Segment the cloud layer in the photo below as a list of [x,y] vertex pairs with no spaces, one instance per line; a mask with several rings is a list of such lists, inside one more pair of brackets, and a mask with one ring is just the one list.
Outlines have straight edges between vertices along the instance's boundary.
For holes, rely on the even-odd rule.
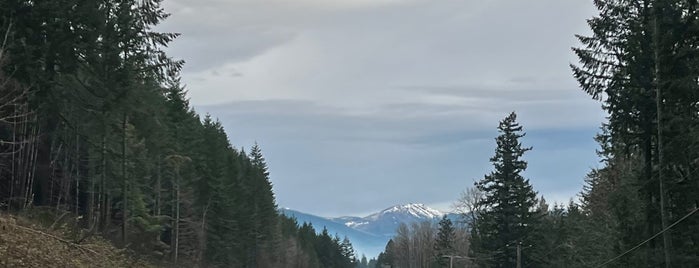
[[403,202],[446,203],[456,198],[461,190],[490,170],[488,159],[493,152],[496,122],[515,109],[529,134],[524,141],[536,149],[527,157],[531,167],[527,173],[541,193],[563,202],[579,190],[586,171],[597,164],[592,137],[604,117],[598,105],[578,89],[567,66],[575,60],[569,48],[577,45],[573,35],[587,32],[585,20],[595,14],[593,4],[584,0],[493,1],[423,0],[295,0],[205,0],[199,1],[171,0],[165,2],[165,9],[173,14],[160,29],[184,34],[169,49],[170,55],[187,60],[183,76],[197,109],[221,118],[234,144],[242,145],[260,141],[268,159],[279,203],[284,206],[323,215],[359,214]]

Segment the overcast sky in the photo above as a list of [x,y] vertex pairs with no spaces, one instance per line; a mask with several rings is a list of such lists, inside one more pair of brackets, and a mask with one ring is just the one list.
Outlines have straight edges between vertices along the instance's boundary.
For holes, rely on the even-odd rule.
[[200,113],[210,113],[221,120],[234,146],[249,148],[254,141],[259,142],[270,166],[271,178],[279,205],[323,216],[362,215],[400,203],[419,202],[444,210],[468,187],[492,169],[488,159],[494,154],[497,122],[514,110],[528,134],[522,142],[535,148],[524,157],[530,163],[526,174],[538,192],[550,200],[566,202],[581,190],[585,173],[599,165],[593,138],[604,118],[600,105],[578,89],[567,64],[577,62],[570,48],[577,45],[574,34],[588,34],[585,20],[596,13],[590,0],[209,0],[167,0],[163,5],[172,15],[158,30],[183,33],[168,49],[170,56],[186,60],[183,76],[193,105]]

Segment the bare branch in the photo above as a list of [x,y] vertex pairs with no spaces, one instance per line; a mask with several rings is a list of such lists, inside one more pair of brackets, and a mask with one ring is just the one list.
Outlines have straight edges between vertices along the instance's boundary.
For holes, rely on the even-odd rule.
[[485,197],[482,191],[475,187],[469,187],[462,192],[459,198],[452,206],[455,211],[460,214],[468,224],[473,225],[477,218],[479,214],[483,209],[483,206],[480,201]]

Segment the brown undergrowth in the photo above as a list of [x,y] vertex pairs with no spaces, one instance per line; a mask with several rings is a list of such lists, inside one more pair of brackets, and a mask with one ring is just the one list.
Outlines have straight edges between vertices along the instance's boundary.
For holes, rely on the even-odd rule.
[[0,267],[138,267],[156,267],[149,263],[135,258],[123,250],[117,248],[107,241],[97,236],[92,236],[78,243],[71,236],[66,228],[55,224],[47,227],[23,216],[18,216],[0,212]]

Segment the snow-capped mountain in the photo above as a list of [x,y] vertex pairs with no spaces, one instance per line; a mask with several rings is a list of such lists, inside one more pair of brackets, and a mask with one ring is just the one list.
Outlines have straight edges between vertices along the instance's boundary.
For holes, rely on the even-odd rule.
[[445,215],[453,221],[459,219],[458,215],[450,213],[444,213],[424,205],[424,204],[413,204],[397,205],[369,215],[365,217],[348,216],[333,218],[326,218],[288,209],[282,209],[282,213],[288,216],[295,217],[299,223],[307,222],[312,224],[319,233],[325,226],[331,234],[337,234],[341,237],[346,236],[349,238],[359,255],[364,254],[368,257],[376,257],[384,248],[386,244],[395,234],[396,230],[401,223],[409,224],[417,222],[428,221],[436,222]]
[[332,219],[342,223],[349,227],[370,233],[387,236],[393,236],[398,226],[402,223],[409,224],[415,222],[437,220],[442,217],[445,213],[439,211],[428,207],[423,204],[407,204],[403,205],[398,205],[385,209],[381,211],[362,218],[352,217],[344,217]]

